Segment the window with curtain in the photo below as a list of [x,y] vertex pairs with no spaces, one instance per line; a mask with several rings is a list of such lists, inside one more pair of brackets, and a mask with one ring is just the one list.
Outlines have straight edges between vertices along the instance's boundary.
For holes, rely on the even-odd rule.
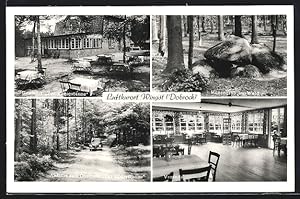
[[234,132],[241,132],[241,127],[242,115],[234,115],[236,116],[231,116],[231,131]]

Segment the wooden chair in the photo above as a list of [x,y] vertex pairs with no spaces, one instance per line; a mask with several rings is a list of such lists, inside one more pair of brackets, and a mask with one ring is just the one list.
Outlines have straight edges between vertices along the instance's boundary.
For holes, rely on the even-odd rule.
[[208,181],[210,172],[211,170],[211,165],[209,165],[209,166],[201,168],[193,169],[189,169],[185,170],[181,169],[179,170],[180,178],[180,179],[182,182],[187,181],[187,182],[192,181]]
[[153,181],[156,182],[172,182],[174,173],[172,172],[167,175],[157,177],[153,178]]
[[216,177],[216,173],[219,160],[220,156],[221,155],[215,152],[210,151],[209,154],[208,163],[210,164],[212,172],[213,177],[213,181],[215,181]]
[[67,81],[60,80],[60,82],[59,80],[62,92],[62,93],[65,97],[67,93],[70,88],[69,82]]

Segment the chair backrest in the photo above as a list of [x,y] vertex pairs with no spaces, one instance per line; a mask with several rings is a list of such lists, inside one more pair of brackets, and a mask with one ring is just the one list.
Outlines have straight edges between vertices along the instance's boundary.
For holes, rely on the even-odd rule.
[[179,169],[180,179],[182,181],[208,181],[211,168],[211,165],[208,165],[210,166],[200,168],[192,169],[183,170],[185,169]]
[[212,171],[213,177],[213,181],[215,181],[217,168],[220,156],[221,155],[215,152],[210,151],[209,154],[208,163],[210,164]]
[[174,173],[172,172],[167,175],[157,177],[153,178],[153,181],[156,182],[172,182]]
[[70,90],[70,87],[69,82],[60,80],[61,81],[59,81],[61,86],[62,92],[66,92],[69,88]]
[[70,87],[70,89],[78,91],[81,91],[81,84],[69,83]]

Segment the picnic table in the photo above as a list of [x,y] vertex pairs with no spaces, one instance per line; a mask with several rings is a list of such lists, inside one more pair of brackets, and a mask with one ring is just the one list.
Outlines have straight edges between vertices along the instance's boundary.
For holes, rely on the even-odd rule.
[[92,68],[89,60],[79,60],[73,64],[72,69],[73,73],[75,71],[80,71],[91,72]]
[[172,181],[180,181],[179,169],[192,169],[205,167],[209,166],[209,164],[207,160],[202,159],[196,155],[184,155],[182,156],[174,156],[168,161],[164,158],[154,158],[153,161],[153,177],[157,177],[166,175],[170,173],[170,172],[174,172],[173,179]]
[[[90,79],[86,78],[78,77],[68,81],[72,84],[70,84],[70,89],[75,90],[81,91],[84,92],[89,93],[90,96],[92,96],[93,92],[99,90],[97,89],[101,88],[101,84],[100,84],[99,80]],[[73,85],[80,85],[78,86],[71,86]]]
[[19,88],[25,88],[30,84],[34,85],[35,87],[37,84],[41,84],[45,83],[44,78],[44,74],[41,73],[41,72],[34,70],[23,70],[25,71],[18,72],[16,76],[16,83]]

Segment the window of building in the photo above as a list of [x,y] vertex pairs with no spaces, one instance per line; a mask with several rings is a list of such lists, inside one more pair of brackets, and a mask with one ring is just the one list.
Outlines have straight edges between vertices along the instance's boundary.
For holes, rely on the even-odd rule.
[[84,38],[83,41],[83,48],[86,48],[86,38]]
[[81,47],[81,39],[80,38],[76,38],[75,41],[75,47],[76,49],[80,49]]
[[263,112],[259,112],[261,113],[249,113],[248,116],[247,125],[248,123],[248,131],[251,133],[259,134],[263,134]]
[[57,41],[57,45],[58,49],[61,49],[62,48],[61,43],[61,39],[58,39]]
[[90,39],[88,37],[86,40],[86,48],[90,48],[90,44],[89,46],[90,42]]
[[209,130],[212,132],[218,133],[222,133],[223,129],[222,124],[223,126],[223,116],[211,115],[209,117]]
[[69,39],[66,39],[66,49],[69,49]]
[[66,48],[65,45],[65,39],[62,39],[62,48],[65,49]]
[[71,49],[74,49],[75,47],[75,39],[73,37],[71,40]]
[[96,42],[98,41],[95,39],[93,39],[93,48],[96,48],[97,46]]
[[187,115],[182,115],[182,117],[180,119],[180,128],[181,132],[185,132],[189,134],[195,133],[200,131],[200,132],[204,130],[204,117],[201,115],[191,115],[185,114]]

